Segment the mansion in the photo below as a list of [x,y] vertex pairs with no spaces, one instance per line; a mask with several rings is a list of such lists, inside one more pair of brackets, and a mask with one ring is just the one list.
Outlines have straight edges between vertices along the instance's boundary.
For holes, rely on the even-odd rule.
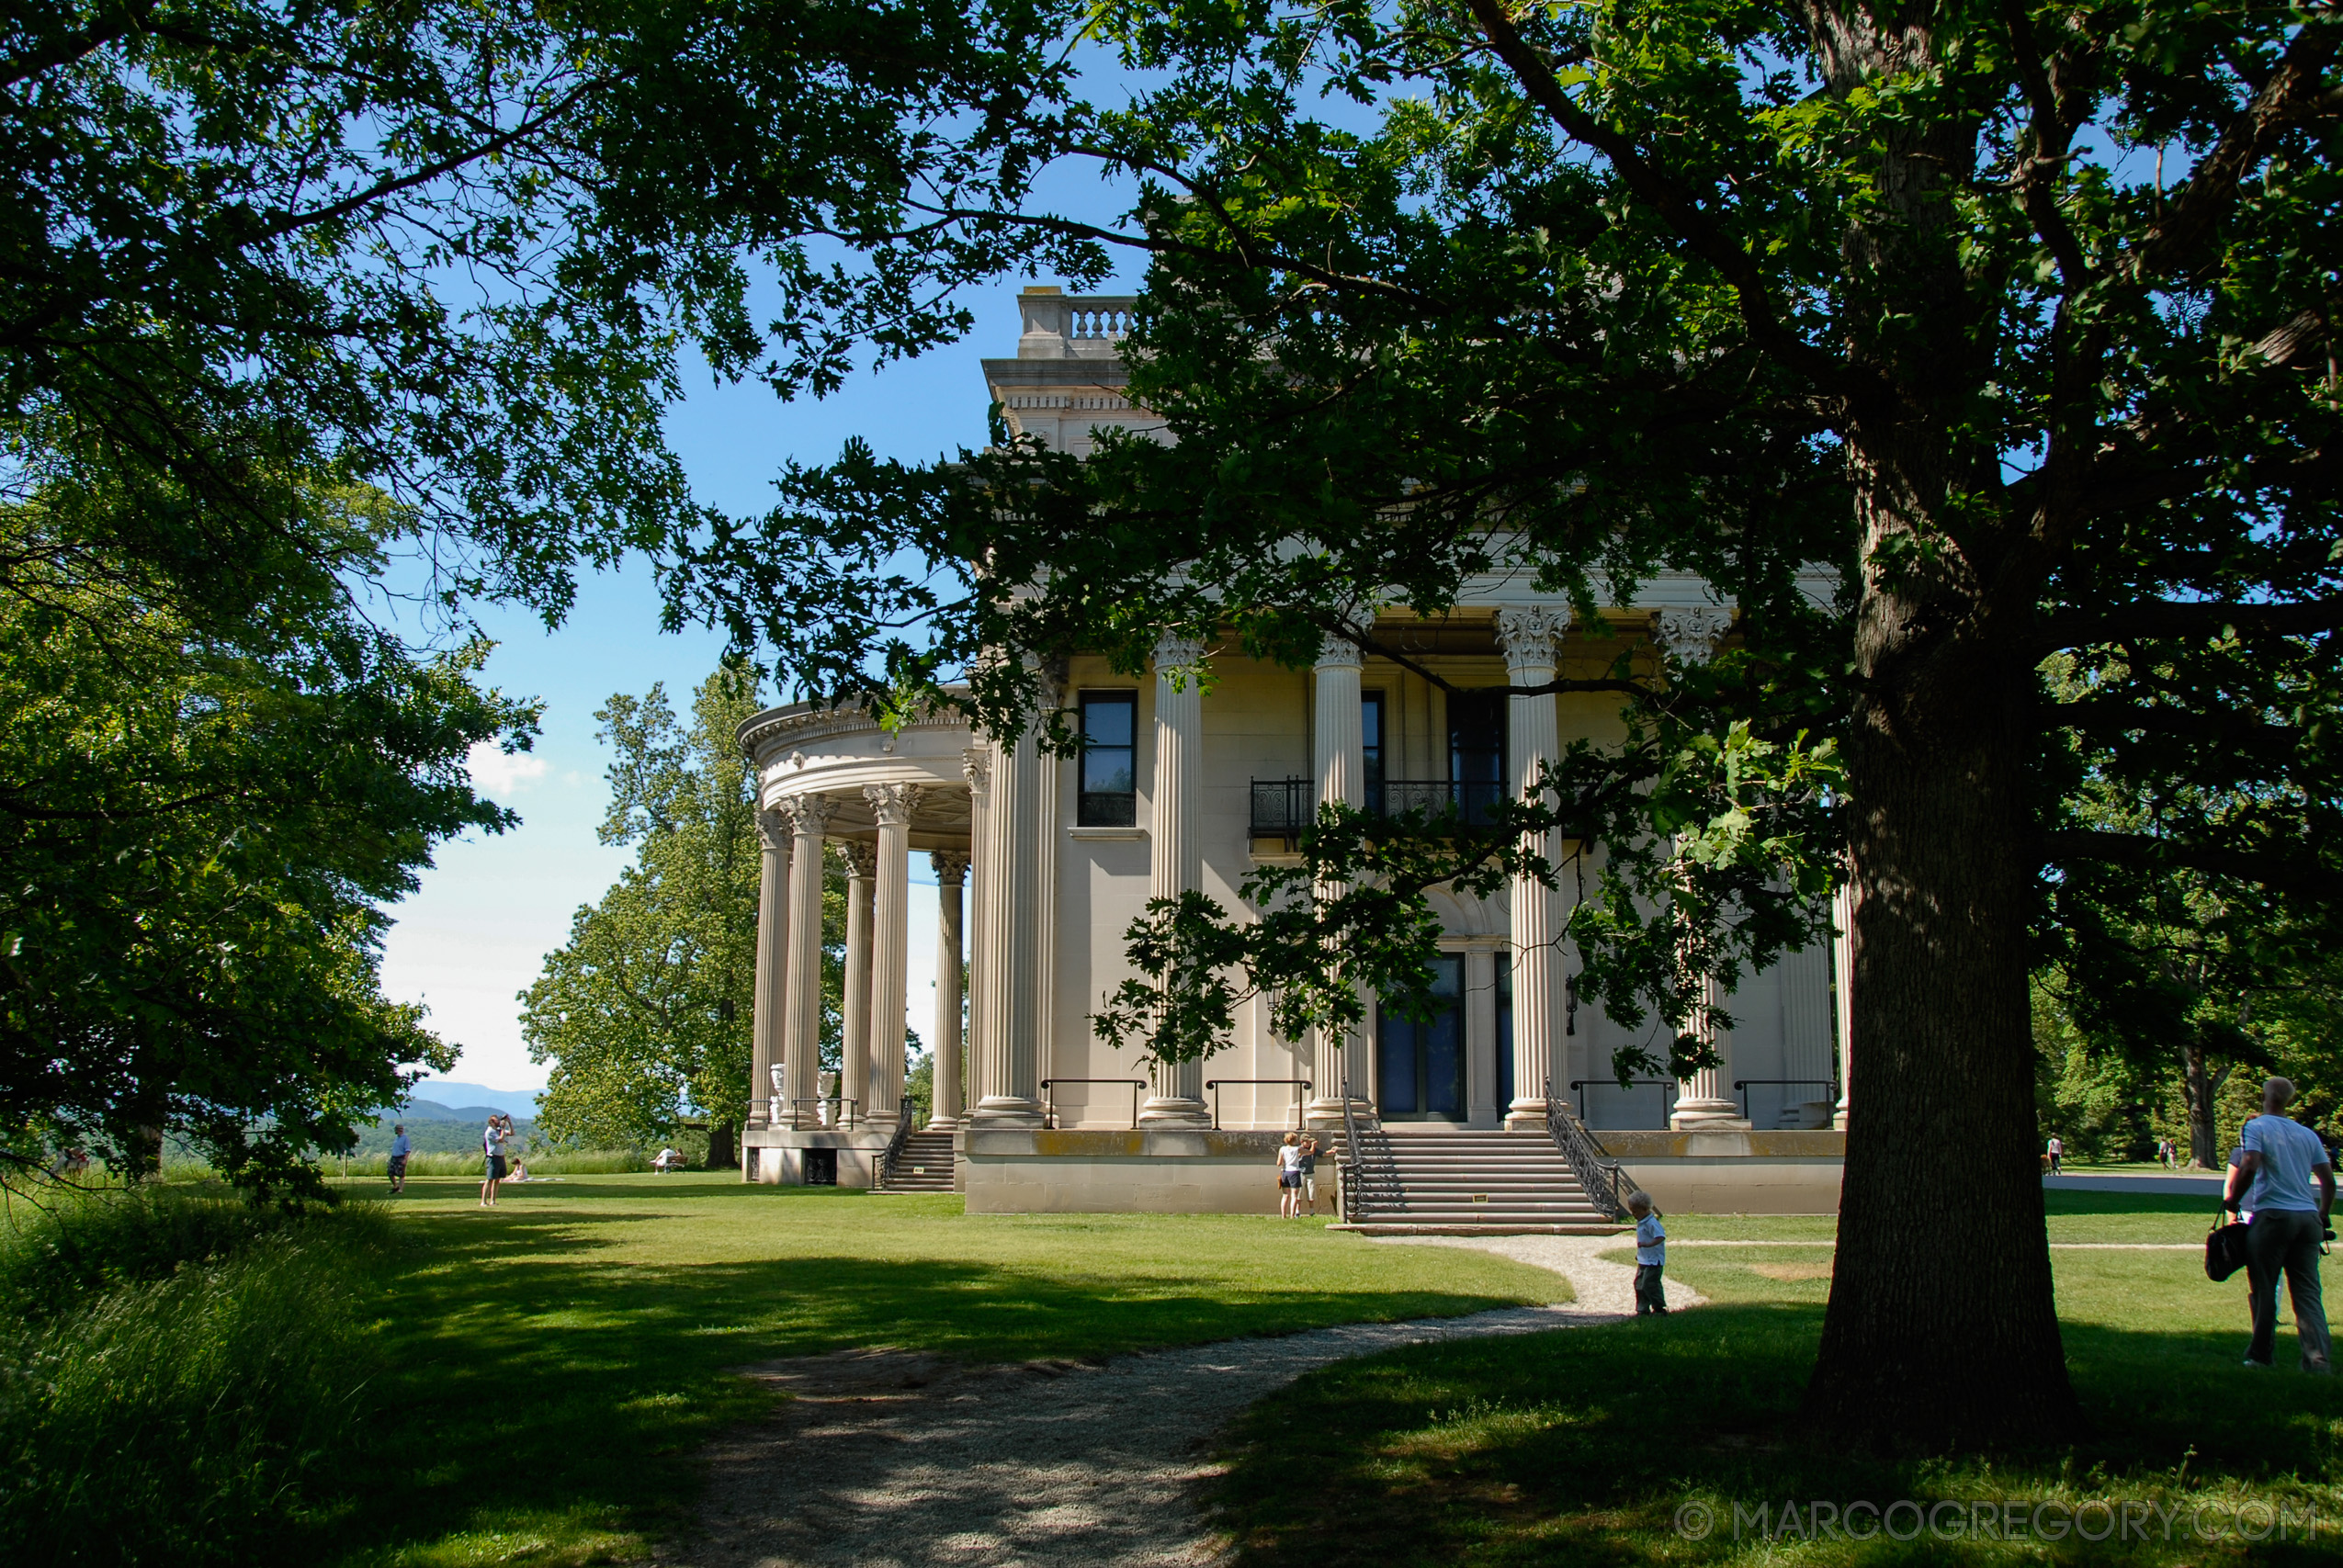
[[[1825,947],[1794,953],[1740,985],[1715,1044],[1723,1065],[1683,1082],[1616,1083],[1612,1054],[1633,1043],[1666,1058],[1664,1022],[1624,1025],[1575,994],[1563,892],[1522,881],[1497,898],[1431,895],[1443,931],[1429,1022],[1368,1010],[1357,1032],[1284,1039],[1257,998],[1236,1018],[1231,1046],[1203,1063],[1157,1069],[1096,1038],[1090,1015],[1127,975],[1126,931],[1151,900],[1197,889],[1236,913],[1250,873],[1284,858],[1324,801],[1384,813],[1454,807],[1465,818],[1526,785],[1569,741],[1623,734],[1615,695],[1509,694],[1575,673],[1599,675],[1624,652],[1650,669],[1708,660],[1733,634],[1733,613],[1691,575],[1664,575],[1590,623],[1516,581],[1475,582],[1444,616],[1387,613],[1374,630],[1409,666],[1330,643],[1311,669],[1285,669],[1209,644],[1167,639],[1138,680],[1080,656],[1050,673],[1081,746],[1073,757],[1044,753],[1034,728],[1009,741],[979,738],[957,716],[930,714],[889,730],[858,708],[792,705],[756,715],[740,734],[758,780],[764,847],[745,1177],[752,1181],[956,1188],[972,1212],[1104,1210],[1274,1212],[1270,1160],[1284,1131],[1316,1128],[1350,1168],[1351,1221],[1406,1228],[1546,1229],[1612,1221],[1585,1208],[1586,1147],[1678,1210],[1822,1213],[1836,1210],[1848,1085],[1843,955]],[[1080,455],[1101,425],[1153,423],[1126,399],[1118,344],[1132,301],[1026,288],[1016,357],[984,361],[990,391],[1013,430]],[[911,855],[928,855],[940,897],[933,1120],[915,1136],[902,1110]],[[846,844],[850,867],[843,1065],[833,1084],[820,1069],[823,860],[830,841]]]

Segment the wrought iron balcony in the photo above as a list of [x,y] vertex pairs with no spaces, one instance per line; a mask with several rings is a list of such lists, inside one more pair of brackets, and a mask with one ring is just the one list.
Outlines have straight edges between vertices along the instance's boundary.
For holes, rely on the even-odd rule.
[[[1477,827],[1488,824],[1493,806],[1504,796],[1505,787],[1501,783],[1442,780],[1385,780],[1370,784],[1365,792],[1365,809],[1375,815],[1388,817],[1415,813],[1432,819],[1453,808],[1464,826]],[[1314,822],[1317,807],[1315,784],[1307,777],[1251,781],[1251,832],[1253,837],[1295,839]]]

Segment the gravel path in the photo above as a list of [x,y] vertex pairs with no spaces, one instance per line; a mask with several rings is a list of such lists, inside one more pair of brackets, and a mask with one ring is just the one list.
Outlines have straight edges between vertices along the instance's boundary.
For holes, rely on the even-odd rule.
[[[1619,1237],[1391,1237],[1376,1245],[1473,1246],[1566,1275],[1579,1294],[1576,1303],[1397,1324],[1350,1325],[1087,1362],[1041,1362],[969,1369],[928,1355],[858,1350],[750,1368],[748,1373],[796,1394],[769,1418],[717,1444],[697,1538],[662,1550],[651,1561],[676,1568],[1081,1568],[1210,1563],[1218,1549],[1195,1504],[1195,1484],[1215,1472],[1207,1445],[1239,1411],[1311,1369],[1407,1344],[1613,1322],[1632,1310],[1632,1270],[1595,1257],[1619,1247]],[[1671,1284],[1670,1305],[1697,1305],[1701,1297]]]

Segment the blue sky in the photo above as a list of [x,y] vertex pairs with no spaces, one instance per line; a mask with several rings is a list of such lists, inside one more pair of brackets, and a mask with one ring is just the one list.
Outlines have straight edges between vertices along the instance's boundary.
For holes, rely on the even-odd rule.
[[[388,996],[427,1005],[433,1028],[463,1048],[450,1077],[505,1089],[541,1089],[546,1069],[530,1061],[519,1030],[516,995],[537,976],[544,954],[564,942],[573,911],[597,899],[629,859],[628,852],[599,845],[594,833],[605,811],[606,751],[595,741],[594,712],[614,692],[641,693],[662,680],[681,707],[721,652],[721,637],[705,630],[665,636],[658,630],[658,596],[648,565],[634,561],[625,570],[587,580],[564,626],[549,634],[527,612],[484,611],[481,622],[498,642],[485,678],[506,692],[544,701],[543,732],[531,754],[476,758],[475,783],[523,818],[519,829],[497,837],[474,834],[442,847],[418,892],[395,908],[381,973]],[[772,502],[771,479],[786,457],[827,460],[849,435],[862,435],[880,456],[922,460],[985,440],[986,394],[979,360],[1015,354],[1017,278],[969,294],[978,326],[960,344],[859,377],[828,400],[782,403],[763,387],[697,387],[670,412],[669,434],[702,500],[738,512],[761,511]],[[925,1035],[932,1006],[935,917],[933,898],[913,896],[909,995],[911,1026]],[[933,886],[924,856],[913,856],[913,881]]]

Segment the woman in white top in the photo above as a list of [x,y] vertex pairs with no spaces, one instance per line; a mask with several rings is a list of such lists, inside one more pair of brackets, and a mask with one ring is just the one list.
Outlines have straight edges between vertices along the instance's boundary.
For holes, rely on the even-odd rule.
[[1302,1185],[1302,1161],[1298,1134],[1288,1133],[1278,1148],[1276,1159],[1280,1197],[1279,1217],[1298,1217],[1300,1192]]

